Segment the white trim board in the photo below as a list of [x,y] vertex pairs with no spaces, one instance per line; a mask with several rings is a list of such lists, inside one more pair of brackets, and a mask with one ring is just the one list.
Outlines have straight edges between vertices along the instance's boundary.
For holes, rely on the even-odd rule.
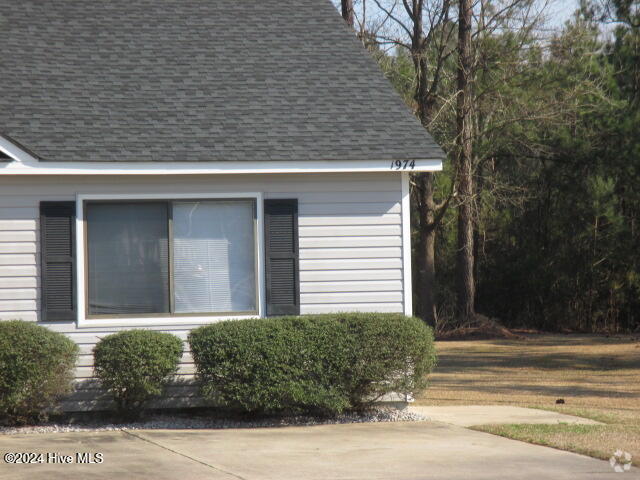
[[409,162],[402,161],[399,168],[395,162],[384,160],[348,161],[333,160],[329,161],[229,161],[194,162],[50,162],[41,161],[0,135],[0,150],[16,160],[0,164],[0,175],[164,175],[199,174],[259,174],[282,173],[321,173],[344,172],[391,172],[406,171],[421,172],[442,170],[442,160],[436,159],[415,160],[413,168]]
[[0,151],[13,159],[8,161],[19,162],[25,161],[29,162],[38,161],[34,157],[11,141],[0,135]]
[[[266,291],[264,269],[264,227],[263,196],[262,192],[204,193],[175,193],[168,192],[159,194],[76,194],[76,269],[77,321],[77,328],[102,327],[160,326],[206,324],[224,320],[264,317],[266,310]],[[86,319],[85,260],[84,202],[88,200],[144,200],[219,199],[252,198],[256,200],[257,255],[258,299],[258,315],[240,316],[220,316],[212,315],[175,317],[141,317],[102,319]]]
[[413,316],[412,293],[412,283],[411,236],[410,213],[410,182],[409,173],[404,172],[401,174],[402,194],[402,247],[403,271],[404,314],[408,316]]

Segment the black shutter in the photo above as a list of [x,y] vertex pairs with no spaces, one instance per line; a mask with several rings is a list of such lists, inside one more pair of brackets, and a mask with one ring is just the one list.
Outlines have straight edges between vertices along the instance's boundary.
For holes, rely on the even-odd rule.
[[76,321],[75,276],[75,202],[40,202],[41,257],[41,321]]
[[281,315],[299,315],[299,270],[298,247],[298,201],[294,199],[279,200],[265,200],[265,246],[266,268],[266,299],[268,316]]

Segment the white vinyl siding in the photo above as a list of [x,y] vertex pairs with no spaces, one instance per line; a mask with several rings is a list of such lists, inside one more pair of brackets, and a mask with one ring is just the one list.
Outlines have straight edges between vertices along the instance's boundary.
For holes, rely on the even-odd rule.
[[[157,194],[204,193],[263,192],[264,198],[297,198],[299,203],[300,291],[302,314],[355,311],[403,312],[402,194],[400,173],[354,173],[350,174],[296,174],[204,176],[200,175],[174,177],[152,176],[93,177],[89,176],[29,177],[0,176],[0,319],[38,320],[39,300],[39,240],[38,222],[40,201],[62,201],[75,200],[77,194]],[[93,374],[91,351],[98,339],[120,330],[139,327],[77,327],[75,322],[63,323],[57,322],[45,324],[51,329],[65,333],[80,345],[81,354],[76,372],[77,379],[84,381],[84,388],[73,397],[76,402],[86,399],[88,403],[69,408],[95,408],[95,403],[89,402],[94,385],[90,380]],[[190,329],[199,325],[165,325],[148,328],[170,332],[185,340]],[[191,387],[172,387],[174,397],[187,403],[197,396]],[[183,357],[179,373],[185,379],[193,375],[194,367],[188,351]]]

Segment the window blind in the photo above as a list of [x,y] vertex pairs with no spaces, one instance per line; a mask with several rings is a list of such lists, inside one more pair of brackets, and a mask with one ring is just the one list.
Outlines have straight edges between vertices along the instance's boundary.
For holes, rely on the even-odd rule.
[[256,310],[255,250],[254,243],[254,201],[235,200],[233,201],[178,201],[173,203],[173,225],[174,307],[176,313],[237,312],[251,312]]
[[88,291],[88,304],[89,314],[95,315],[114,314],[145,314],[169,312],[168,229],[168,209],[166,203],[146,203],[137,203],[89,204],[87,210],[87,221]]

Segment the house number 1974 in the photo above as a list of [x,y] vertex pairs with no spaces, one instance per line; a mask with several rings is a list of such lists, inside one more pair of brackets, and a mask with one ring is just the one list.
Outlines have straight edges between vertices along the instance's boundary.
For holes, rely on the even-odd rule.
[[415,160],[396,160],[391,163],[391,170],[414,170],[415,168]]

